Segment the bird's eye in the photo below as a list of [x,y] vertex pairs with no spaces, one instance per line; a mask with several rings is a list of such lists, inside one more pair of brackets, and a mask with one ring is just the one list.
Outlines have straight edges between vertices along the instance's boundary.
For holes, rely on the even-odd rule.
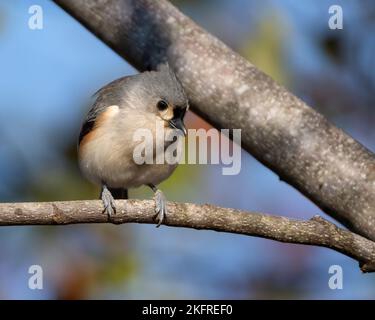
[[168,103],[164,100],[160,100],[157,104],[157,108],[159,111],[163,111],[167,109],[168,107]]

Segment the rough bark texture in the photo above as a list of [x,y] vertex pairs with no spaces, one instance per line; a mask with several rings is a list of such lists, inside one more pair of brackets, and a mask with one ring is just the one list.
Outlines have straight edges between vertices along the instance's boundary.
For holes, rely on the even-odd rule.
[[[339,228],[319,216],[314,216],[310,221],[300,221],[277,216],[242,211],[217,207],[210,205],[201,205],[182,203],[168,203],[168,214],[165,221],[166,225],[170,226],[212,230],[255,236],[286,242],[322,246],[338,251],[359,261],[362,272],[375,272],[375,243],[361,236]],[[116,224],[135,222],[140,223],[155,223],[154,219],[155,215],[153,201],[132,200],[116,200],[117,214],[109,221],[107,215],[103,213],[102,201],[91,200],[91,201],[52,202],[38,203],[6,203],[0,204],[0,225],[6,226],[13,225],[59,225],[83,223],[101,223],[110,222]]]
[[61,6],[118,53],[140,70],[154,67],[161,61],[168,60],[182,82],[186,90],[194,110],[218,128],[242,128],[242,147],[279,175],[281,179],[292,185],[317,204],[324,211],[344,224],[350,229],[375,241],[375,158],[372,153],[339,129],[331,124],[323,117],[221,42],[198,26],[165,0],[54,0]]

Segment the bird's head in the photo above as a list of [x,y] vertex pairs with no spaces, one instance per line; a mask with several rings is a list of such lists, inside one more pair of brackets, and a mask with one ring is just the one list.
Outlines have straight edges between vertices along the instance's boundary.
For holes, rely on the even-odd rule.
[[142,97],[143,102],[142,106],[146,109],[145,111],[153,113],[158,118],[164,121],[166,127],[181,130],[184,135],[186,135],[186,129],[183,121],[186,113],[189,107],[188,100],[180,82],[174,73],[167,64],[163,64],[158,67],[157,71],[144,72],[137,78],[137,86],[139,94],[139,98]]

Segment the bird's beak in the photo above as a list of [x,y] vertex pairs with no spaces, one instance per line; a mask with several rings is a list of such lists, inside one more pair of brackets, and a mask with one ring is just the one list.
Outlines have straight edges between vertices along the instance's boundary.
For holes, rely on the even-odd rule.
[[170,126],[175,129],[181,130],[184,136],[186,136],[187,132],[187,131],[184,124],[182,119],[180,118],[170,119],[169,122]]

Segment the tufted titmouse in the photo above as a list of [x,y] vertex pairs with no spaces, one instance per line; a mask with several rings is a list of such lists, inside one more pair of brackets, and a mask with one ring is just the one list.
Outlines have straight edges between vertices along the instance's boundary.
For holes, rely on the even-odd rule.
[[[167,64],[161,64],[156,71],[149,71],[139,74],[118,79],[101,88],[94,96],[95,100],[83,123],[79,137],[78,152],[79,163],[81,170],[88,180],[102,186],[101,197],[106,212],[110,218],[116,209],[114,198],[127,198],[127,189],[147,185],[154,191],[155,207],[159,227],[166,214],[166,200],[164,194],[155,186],[171,175],[178,164],[136,164],[133,158],[133,151],[137,144],[133,138],[136,129],[149,129],[153,134],[153,144],[160,143],[164,146],[159,152],[167,152],[167,147],[171,142],[164,139],[168,134],[158,137],[155,133],[156,124],[162,124],[165,131],[181,130],[185,136],[186,132],[183,120],[188,107],[188,101],[182,86],[176,76]],[[157,142],[156,139],[163,139]]]

